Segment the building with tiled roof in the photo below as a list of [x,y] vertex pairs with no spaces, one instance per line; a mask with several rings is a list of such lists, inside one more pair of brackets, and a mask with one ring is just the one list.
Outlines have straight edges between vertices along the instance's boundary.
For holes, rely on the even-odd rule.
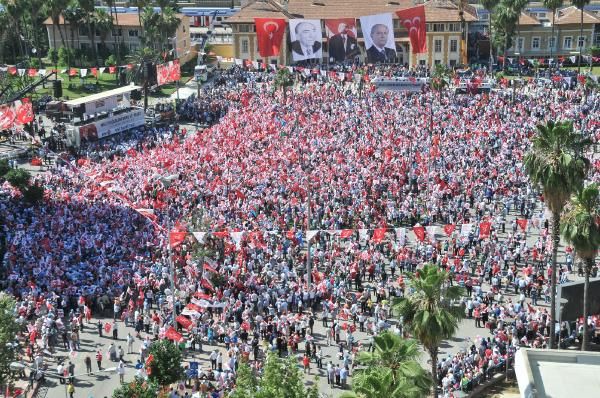
[[[256,0],[243,2],[240,11],[224,22],[232,27],[234,39],[234,52],[236,59],[261,60],[257,47],[254,18],[282,18],[286,20],[295,19],[320,19],[322,25],[323,63],[329,60],[327,49],[327,41],[323,19],[348,17],[357,19],[362,16],[386,13],[391,13],[393,18],[396,49],[399,63],[418,64],[430,64],[441,63],[451,65],[457,65],[465,61],[461,59],[461,52],[467,53],[461,41],[461,22],[459,6],[451,1],[429,1],[422,3],[425,7],[427,26],[427,43],[428,53],[415,55],[411,53],[410,42],[406,29],[400,25],[395,12],[418,5],[412,0]],[[286,34],[281,53],[277,60],[269,60],[281,64],[292,64],[289,34],[286,26]],[[469,24],[478,20],[476,10],[471,6],[466,6],[463,14],[465,22],[465,34],[468,34]],[[361,50],[360,58],[364,60],[364,39],[358,23],[358,43]]]

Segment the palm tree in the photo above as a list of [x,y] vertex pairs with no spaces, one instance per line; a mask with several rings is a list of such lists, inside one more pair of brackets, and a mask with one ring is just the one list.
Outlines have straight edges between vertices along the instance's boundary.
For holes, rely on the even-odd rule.
[[558,9],[563,6],[563,0],[543,0],[543,5],[552,11],[552,18],[551,39],[553,44],[550,48],[550,59],[554,58],[553,57],[553,50],[555,46],[558,48],[558,44],[555,35],[554,36],[555,30],[555,20],[556,14]]
[[589,338],[587,320],[589,309],[589,279],[600,244],[600,227],[597,221],[600,211],[600,191],[597,184],[591,184],[583,189],[573,196],[567,210],[561,221],[561,235],[574,247],[576,254],[585,262],[585,276],[583,302],[583,317],[584,321],[583,328],[582,350],[586,350],[588,346],[588,342]]
[[118,12],[116,10],[115,4],[115,0],[106,0],[106,3],[109,8],[111,21],[112,21],[114,16],[115,27],[117,34],[115,37],[114,44],[113,44],[116,54],[117,64],[120,64],[121,46],[121,40],[122,36],[118,35],[119,30],[120,28],[118,16]]
[[142,9],[146,8],[150,2],[149,0],[133,0],[129,2],[136,7],[137,7],[138,18],[141,29],[141,39],[143,44],[148,43],[148,41],[145,41],[144,30],[144,25],[142,15]]
[[292,75],[287,68],[280,68],[277,73],[274,80],[273,86],[275,90],[281,88],[283,93],[283,99],[284,105],[287,101],[287,87],[291,87],[294,83]]
[[490,64],[489,67],[491,73],[493,64],[493,44],[492,36],[493,38],[492,31],[492,13],[500,1],[498,0],[481,0],[482,7],[488,11],[489,15],[489,24],[488,22],[489,30],[489,41],[490,49],[489,60]]
[[494,16],[495,31],[497,32],[499,41],[497,46],[503,48],[503,53],[504,59],[506,59],[507,53],[514,30],[515,25],[518,20],[518,15],[512,5],[510,0],[505,0],[501,2],[501,7],[498,7],[498,11]]
[[106,46],[106,36],[112,31],[113,25],[113,19],[105,10],[101,9],[96,9],[93,17],[94,19],[94,25],[96,29],[99,33],[100,38],[102,47],[105,48]]
[[[585,176],[589,167],[589,160],[583,156],[584,149],[590,145],[591,141],[574,132],[572,121],[564,121],[560,122],[548,121],[546,125],[537,125],[537,135],[532,139],[532,147],[526,154],[524,158],[524,166],[532,182],[541,187],[545,202],[552,214],[552,240],[553,244],[551,266],[551,317],[556,317],[556,267],[560,228],[560,216],[570,196],[582,187]],[[555,321],[550,323],[550,346],[553,347],[555,342]]]
[[[79,28],[83,23],[84,13],[80,8],[75,5],[71,5],[65,10],[63,14],[65,22],[69,27],[71,34],[71,47],[73,50],[78,47],[75,44],[75,38],[76,36],[79,43],[79,34],[75,35],[76,32],[78,32]],[[69,63],[68,67],[70,68],[70,56],[69,59]]]
[[439,346],[443,340],[450,338],[456,333],[460,319],[464,316],[464,307],[455,305],[454,302],[460,298],[462,293],[462,288],[458,286],[448,286],[449,274],[435,265],[428,264],[414,275],[409,277],[409,284],[413,292],[405,297],[394,300],[393,306],[402,316],[409,331],[424,347],[430,356],[431,364],[431,374],[433,382],[433,393],[436,398],[438,384],[437,367]]
[[53,48],[57,51],[56,41],[56,37],[55,33],[57,29],[58,30],[62,43],[63,47],[66,47],[65,39],[60,28],[60,17],[63,13],[67,7],[69,0],[47,0],[45,4],[46,4],[46,8],[51,19],[53,24],[52,38],[53,42]]
[[[583,38],[583,27],[584,7],[589,4],[590,4],[590,0],[572,0],[572,4],[577,7],[580,11],[580,37]],[[579,53],[578,60],[578,73],[580,73],[581,66],[582,50],[582,43],[578,40]]]
[[[404,339],[393,333],[385,332],[374,338],[374,352],[359,352],[357,359],[357,363],[367,368],[361,369],[357,371],[357,375],[364,373],[361,377],[365,381],[372,379],[373,375],[368,371],[375,369],[384,370],[389,370],[389,385],[385,386],[385,391],[392,391],[398,389],[401,385],[403,389],[421,392],[416,396],[422,396],[427,394],[431,384],[431,380],[424,370],[416,360],[419,356],[419,350],[416,340]],[[361,383],[356,384],[356,377],[352,385],[360,386]],[[384,389],[379,391],[383,393]]]
[[143,42],[145,46],[150,47],[154,49],[161,44],[158,41],[160,37],[160,15],[154,12],[153,7],[146,7],[143,11],[141,18],[141,23],[143,34]]
[[399,382],[393,383],[393,373],[391,369],[383,367],[372,367],[355,373],[352,382],[352,392],[343,393],[339,398],[379,398],[383,397],[390,398],[421,398],[427,395],[428,387],[424,390],[410,382],[410,379],[403,379]]
[[87,25],[88,29],[88,36],[91,42],[91,54],[93,58],[93,65],[96,65],[97,61],[97,55],[95,39],[95,30],[94,19],[95,5],[94,0],[77,0],[80,7],[84,13],[84,19]]
[[[168,48],[168,43],[169,37],[174,36],[181,22],[181,21],[177,16],[174,9],[170,7],[166,7],[161,13],[160,18],[160,22],[161,40],[162,45],[161,48]],[[177,44],[174,42],[174,54],[178,53],[176,49]]]
[[[517,31],[517,41],[516,46],[513,47],[518,50],[518,39],[520,36],[520,21],[521,15],[528,3],[528,0],[511,0],[510,3],[512,9],[516,15]],[[512,52],[516,52],[516,50]]]

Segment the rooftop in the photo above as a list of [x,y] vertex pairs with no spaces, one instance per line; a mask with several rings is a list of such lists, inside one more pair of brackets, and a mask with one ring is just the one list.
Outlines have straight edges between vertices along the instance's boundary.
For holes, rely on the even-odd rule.
[[[414,7],[415,3],[411,0],[320,0],[316,1],[310,0],[289,0],[286,10],[277,0],[254,0],[244,7],[235,15],[227,19],[226,23],[254,23],[254,18],[263,17],[282,18],[287,20],[296,18],[317,19],[340,18],[346,17],[357,18],[361,16],[392,12],[393,18],[397,18],[394,11]],[[426,17],[427,22],[460,22],[458,6],[450,1],[430,1],[425,3]],[[475,8],[467,6],[464,15],[467,22],[477,21]]]
[[65,104],[70,107],[75,107],[83,104],[97,101],[129,92],[136,90],[140,90],[143,88],[141,86],[129,85],[91,95],[75,99],[70,101],[66,101]]

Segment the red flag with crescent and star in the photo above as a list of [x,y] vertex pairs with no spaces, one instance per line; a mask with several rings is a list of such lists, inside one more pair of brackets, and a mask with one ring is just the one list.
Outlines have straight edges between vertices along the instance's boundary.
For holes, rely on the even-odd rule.
[[32,122],[34,119],[34,115],[31,101],[27,98],[23,98],[19,107],[16,107],[16,120],[19,124],[23,125]]
[[282,42],[285,31],[285,20],[277,18],[255,18],[255,25],[257,37],[258,49],[261,56],[266,57],[275,56],[279,55]]
[[427,53],[426,25],[425,12],[424,6],[419,6],[397,11],[396,13],[400,21],[400,25],[404,27],[408,32],[409,37],[413,54],[422,53]]

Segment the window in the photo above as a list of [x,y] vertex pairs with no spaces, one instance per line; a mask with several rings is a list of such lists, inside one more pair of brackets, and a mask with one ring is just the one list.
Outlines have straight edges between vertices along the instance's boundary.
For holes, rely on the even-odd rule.
[[249,51],[249,44],[247,39],[242,39],[241,42],[241,53],[248,53]]
[[570,49],[572,46],[572,37],[568,36],[563,38],[563,48],[566,49]]
[[546,14],[545,12],[541,12],[536,15],[540,18],[546,18]]
[[441,64],[441,60],[435,60],[434,63],[436,65],[440,65]]
[[517,49],[519,52],[523,51],[524,47],[524,39],[523,37],[519,37],[517,41]]
[[433,31],[436,32],[444,32],[444,24],[442,23],[434,23],[433,26]]
[[79,28],[79,35],[82,36],[88,36],[88,32],[89,34],[87,27],[81,26]]
[[556,49],[556,38],[554,37],[550,37],[548,40],[548,48],[551,49]]
[[140,47],[136,44],[130,44],[129,47],[131,52],[134,52],[138,50],[139,48]]
[[80,43],[80,49],[83,50],[88,50],[90,48],[88,43]]
[[120,36],[118,37],[122,36],[122,29],[119,28],[117,31],[117,29],[113,29],[112,32],[112,36],[115,37]]
[[130,30],[128,31],[129,37],[138,37],[138,30]]
[[442,41],[441,39],[438,39],[434,40],[434,52],[437,53],[441,53],[442,51]]
[[532,43],[531,48],[534,50],[539,50],[540,48],[540,38],[538,37],[533,37],[532,39]]
[[458,50],[458,40],[454,39],[453,39],[451,40],[450,41],[450,52],[457,52]]
[[419,61],[419,65],[424,66],[426,65],[426,60],[422,60],[424,59],[420,60]]
[[585,37],[583,36],[579,36],[578,39],[578,48],[584,48],[585,46]]
[[455,60],[450,60],[449,63],[451,67],[453,67],[457,65],[457,61]]
[[250,25],[244,24],[242,25],[240,25],[239,30],[241,32],[246,32],[244,33],[250,32]]
[[449,23],[448,26],[448,31],[455,32],[461,31],[459,23]]

